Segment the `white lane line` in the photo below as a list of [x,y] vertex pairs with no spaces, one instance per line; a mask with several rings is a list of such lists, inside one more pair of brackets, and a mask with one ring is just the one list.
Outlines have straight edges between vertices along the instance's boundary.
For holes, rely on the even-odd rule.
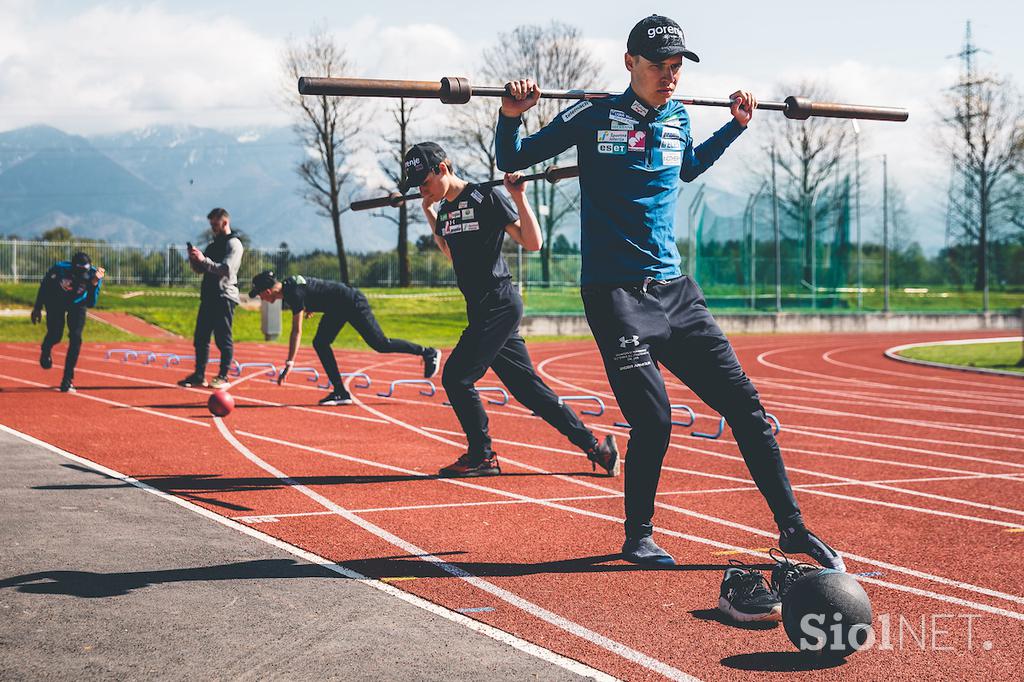
[[[243,401],[266,406],[277,407],[333,417],[375,423],[386,423],[382,420],[363,416],[341,411],[333,411],[286,404],[263,400],[243,395],[234,395],[236,401]],[[184,388],[173,383],[141,378],[129,375],[106,372],[78,367],[75,373],[83,373],[117,379],[122,379],[134,383],[149,385],[156,387],[177,389],[209,396],[211,391],[197,388]],[[19,357],[0,354],[0,359],[8,359],[25,364],[36,364],[35,362]],[[202,405],[196,405],[200,410]],[[88,387],[82,389],[87,391]]]
[[[844,551],[844,556],[866,563],[934,582],[1018,603],[1024,604],[1024,597],[1001,592],[932,574],[849,553]],[[656,502],[656,507],[668,509],[675,512],[759,535],[763,537],[775,538],[777,534],[756,528],[661,502]],[[561,384],[573,386],[547,373],[544,369],[546,364],[561,358],[583,354],[579,352],[557,356],[553,356],[538,364],[537,368],[541,375]],[[572,481],[578,484],[590,485],[580,481]],[[977,472],[957,472],[961,473],[979,473]],[[699,450],[680,446],[688,449]]]
[[697,679],[682,671],[619,642],[606,637],[474,575],[434,555],[342,507],[324,496],[294,480],[278,469],[263,460],[241,443],[219,418],[215,417],[214,421],[221,434],[244,457],[291,487],[343,518],[373,535],[426,562],[431,563],[452,576],[457,577],[536,618],[587,641],[640,666],[674,680],[692,681]]
[[[783,407],[808,414],[848,417],[853,419],[877,421],[918,426],[932,430],[939,429],[977,434],[980,428],[975,425],[956,425],[869,415],[860,413],[840,411],[778,401],[774,401],[770,407]],[[583,351],[550,357],[536,365],[539,375],[550,381],[576,390],[599,396],[606,399],[607,407],[620,412],[614,394],[604,391],[598,391],[566,381],[547,372],[547,364],[564,358],[583,354]],[[1016,435],[1018,430],[1000,427],[1000,433],[991,428],[985,427],[988,434],[1004,438],[1024,439],[1024,435]],[[698,417],[712,417],[717,420],[719,415],[709,415],[697,414]],[[1005,433],[1001,431],[1011,431],[1014,433]],[[1024,429],[1019,432],[1024,434]]]
[[[499,489],[487,487],[461,479],[435,479],[440,482],[509,498],[527,501],[574,514],[608,521],[621,528],[623,518],[553,502],[545,502],[539,499]],[[935,600],[1002,616],[1024,622],[1024,613],[1009,610],[941,593],[887,581],[871,579],[873,584]],[[324,449],[240,430],[239,435],[329,457],[375,466],[387,470],[417,476],[427,476],[421,472],[329,451]],[[846,557],[917,577],[921,579],[1024,604],[1024,598],[1006,594],[910,569],[844,553]],[[771,559],[766,553],[696,535],[659,527],[658,533],[722,550],[729,550],[762,558]],[[704,517],[713,522],[747,531],[761,536],[774,538],[775,534],[713,517]],[[544,473],[543,469],[515,462],[506,458],[506,462],[513,463],[525,469]],[[664,504],[667,509],[694,516],[698,513]],[[588,487],[615,492],[595,485],[578,482]],[[434,438],[443,442],[459,445],[438,437]],[[419,431],[415,426],[407,425],[410,430]]]
[[[1010,600],[1024,603],[1024,599],[1014,595],[1010,595],[985,588],[929,574],[919,571],[851,554],[845,552],[845,556],[862,561],[869,564],[883,567],[896,572],[900,572],[917,577],[966,590]],[[709,516],[664,503],[658,503],[658,506],[675,512],[693,516],[731,527],[744,530],[767,537],[774,537],[773,533],[735,523],[727,520]],[[367,411],[378,415],[387,420],[430,438],[447,443],[461,449],[460,444],[432,434],[400,420],[388,416],[362,404]],[[559,477],[571,483],[608,492],[616,491],[582,481],[578,481],[567,477]],[[717,546],[721,544],[702,538],[680,534],[676,536],[687,538],[693,538],[698,542],[709,542]],[[572,511],[576,513],[582,513],[574,508],[556,504],[548,503],[554,507]],[[537,469],[533,467],[506,459],[510,463],[516,464],[528,469]],[[298,444],[290,444],[284,441],[274,441],[297,448]],[[935,595],[935,599],[944,599],[949,595]],[[359,460],[364,463],[378,465],[377,463],[366,460]],[[658,529],[661,532],[676,535],[676,533]],[[405,472],[406,471],[396,467],[386,467],[396,470]],[[722,546],[726,549],[738,549],[732,546]],[[423,475],[419,472],[411,472],[416,475]],[[491,491],[497,494],[502,494],[497,491]],[[965,473],[976,473],[974,472],[961,472]],[[616,521],[621,523],[621,519]],[[948,599],[957,599],[952,597]]]
[[[195,420],[128,404],[99,397],[80,391],[73,393],[63,394],[64,397],[81,398],[120,408],[128,409],[146,414],[189,424],[208,428],[210,424]],[[53,388],[44,384],[33,381],[7,375],[0,374],[1,378],[27,385],[44,388]],[[61,368],[55,364],[54,368]]]
[[[850,364],[842,362],[831,357],[833,352],[837,353],[852,350],[863,350],[865,346],[850,346],[827,352],[821,357],[827,362],[839,366],[893,376],[942,382],[975,387],[984,387],[985,385],[976,381],[959,380],[948,377],[934,377],[929,375],[895,371]],[[1009,343],[1013,342],[1020,343],[1022,336],[1009,336],[992,338],[948,340],[898,345],[884,350],[883,354],[888,357],[892,357],[900,350],[916,347],[931,345],[964,345],[976,343],[985,343],[1000,342]],[[1024,376],[1018,373],[988,372],[982,369],[979,373],[1020,379]],[[933,364],[906,358],[897,358],[895,359]],[[947,367],[958,368],[955,364]],[[940,363],[933,363],[939,366],[944,366]]]
[[289,553],[305,561],[322,567],[346,578],[351,579],[396,598],[416,607],[455,623],[535,657],[582,676],[605,682],[615,682],[616,678],[582,663],[566,657],[488,625],[377,580],[369,578],[355,571],[323,557],[234,521],[191,502],[170,494],[102,465],[0,424],[0,430],[109,477],[122,481],[231,529]]

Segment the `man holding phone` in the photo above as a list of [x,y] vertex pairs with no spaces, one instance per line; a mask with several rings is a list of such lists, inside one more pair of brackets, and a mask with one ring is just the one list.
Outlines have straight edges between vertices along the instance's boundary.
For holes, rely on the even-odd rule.
[[[203,275],[194,336],[195,368],[192,374],[177,383],[184,387],[198,386],[218,388],[228,384],[227,374],[233,359],[233,344],[232,329],[234,308],[240,303],[237,285],[237,276],[244,250],[238,235],[232,232],[229,213],[224,208],[214,208],[207,216],[214,238],[203,252],[191,244],[187,243],[190,268],[195,272]],[[220,365],[218,373],[211,382],[206,383],[205,376],[211,334],[220,352]]]

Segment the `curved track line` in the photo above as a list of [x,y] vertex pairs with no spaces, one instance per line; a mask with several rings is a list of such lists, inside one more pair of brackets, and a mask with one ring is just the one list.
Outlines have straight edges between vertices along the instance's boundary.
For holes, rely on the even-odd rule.
[[218,416],[213,419],[222,436],[244,457],[297,491],[305,495],[323,507],[377,537],[409,554],[429,563],[528,614],[562,630],[594,644],[629,661],[673,680],[691,682],[697,679],[669,665],[567,619],[519,596],[471,574],[463,569],[440,558],[340,506],[324,496],[299,483],[257,456],[236,438]]
[[397,598],[416,607],[451,621],[538,658],[580,675],[604,682],[615,682],[615,678],[582,663],[568,658],[469,617],[441,606],[376,579],[372,579],[337,563],[228,518],[102,465],[0,424],[0,430],[22,439],[99,473],[131,485],[233,530],[285,551],[303,560]]

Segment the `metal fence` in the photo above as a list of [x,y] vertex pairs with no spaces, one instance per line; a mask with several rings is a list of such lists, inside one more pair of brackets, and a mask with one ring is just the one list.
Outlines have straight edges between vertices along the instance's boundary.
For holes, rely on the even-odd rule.
[[[198,285],[202,278],[190,269],[185,251],[180,245],[145,247],[109,243],[20,241],[0,240],[0,281],[38,281],[55,262],[69,259],[78,250],[88,252],[94,263],[106,269],[106,282],[113,284],[140,284],[158,286]],[[263,269],[272,269],[283,275],[296,274],[327,279],[337,279],[339,275],[338,262],[334,253],[293,254],[287,251],[249,248],[244,252],[238,280],[244,282]],[[350,282],[357,286],[372,287],[398,286],[401,280],[398,254],[392,251],[367,254],[348,254]],[[439,250],[409,253],[411,281],[414,286],[433,287],[456,286],[456,280],[450,261]],[[549,286],[576,286],[579,280],[580,258],[579,254],[552,254]],[[542,283],[542,264],[538,252],[508,255],[509,266],[517,282]]]

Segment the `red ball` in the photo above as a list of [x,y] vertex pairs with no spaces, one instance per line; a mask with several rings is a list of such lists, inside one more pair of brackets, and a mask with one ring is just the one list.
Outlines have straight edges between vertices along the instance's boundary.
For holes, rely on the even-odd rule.
[[231,413],[235,406],[234,398],[226,390],[216,390],[210,396],[208,400],[207,407],[211,414],[220,417],[224,417]]

